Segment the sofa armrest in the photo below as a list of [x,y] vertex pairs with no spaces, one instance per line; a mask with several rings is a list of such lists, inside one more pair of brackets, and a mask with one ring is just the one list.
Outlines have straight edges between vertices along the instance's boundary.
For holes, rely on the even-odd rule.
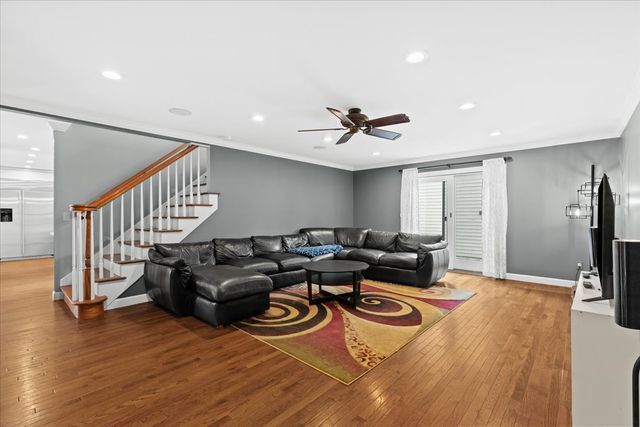
[[418,267],[417,271],[419,286],[425,287],[431,285],[441,279],[447,273],[449,264],[449,253],[446,242],[439,242],[434,244],[420,244],[418,251]]
[[[164,308],[179,316],[190,314],[192,308],[195,295],[185,284],[182,274],[179,269],[172,266],[150,261],[145,262],[143,277],[145,288],[150,299]],[[170,264],[171,260],[166,262]]]

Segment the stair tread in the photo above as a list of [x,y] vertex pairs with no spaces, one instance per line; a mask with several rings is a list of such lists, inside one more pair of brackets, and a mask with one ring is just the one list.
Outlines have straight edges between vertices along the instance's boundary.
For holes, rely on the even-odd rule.
[[[120,255],[121,254],[118,254],[114,256],[114,258],[112,262],[119,264],[128,264],[144,262],[145,260],[143,259],[133,258],[125,256],[123,259]],[[104,258],[108,260],[111,260],[109,256],[105,256]]]
[[213,204],[201,203],[187,203],[186,206],[209,206],[209,207],[213,206]]
[[[154,247],[154,245],[150,243],[146,243],[142,244],[138,241],[134,241],[133,246],[140,248],[150,248]],[[119,241],[120,244],[129,245],[127,246],[132,246],[130,240],[126,240],[124,241]]]
[[[163,229],[153,228],[153,231],[156,232],[181,232],[184,230],[180,229]],[[149,228],[145,228],[141,231],[149,232],[150,230]],[[135,231],[140,231],[142,230],[140,228],[136,228]]]
[[125,278],[127,277],[117,275],[111,272],[105,268],[103,268],[103,276],[105,277],[99,277],[99,268],[94,268],[95,272],[95,282],[98,283],[110,282],[114,281],[127,279]]
[[[200,195],[220,195],[220,193],[218,192],[200,192]],[[194,194],[193,197],[197,197],[197,194]],[[188,193],[187,197],[191,197],[190,193],[189,195]],[[180,195],[179,197],[185,197],[184,195]]]
[[74,305],[83,305],[87,304],[87,305],[100,303],[108,299],[106,296],[96,296],[93,300],[81,301],[72,301],[72,285],[61,285],[61,291],[64,295],[64,297],[70,301]]
[[[197,219],[200,217],[196,216],[176,216],[172,215],[171,218],[172,219]],[[155,219],[163,218],[161,219],[165,219],[168,217],[164,216],[162,217],[156,216],[152,217]]]

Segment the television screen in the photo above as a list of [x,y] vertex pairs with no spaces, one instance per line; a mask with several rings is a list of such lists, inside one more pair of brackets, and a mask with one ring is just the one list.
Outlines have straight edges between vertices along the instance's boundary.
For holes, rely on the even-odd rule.
[[598,190],[598,211],[597,244],[597,259],[596,263],[602,290],[602,299],[613,299],[613,273],[612,250],[612,243],[614,239],[615,217],[615,204],[607,175],[604,174]]

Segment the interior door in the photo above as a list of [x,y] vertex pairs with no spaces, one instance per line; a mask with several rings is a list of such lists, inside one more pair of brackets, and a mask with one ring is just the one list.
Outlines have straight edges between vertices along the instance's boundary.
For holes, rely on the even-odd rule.
[[7,190],[3,189],[0,193],[0,258],[22,257],[22,211],[21,190]]

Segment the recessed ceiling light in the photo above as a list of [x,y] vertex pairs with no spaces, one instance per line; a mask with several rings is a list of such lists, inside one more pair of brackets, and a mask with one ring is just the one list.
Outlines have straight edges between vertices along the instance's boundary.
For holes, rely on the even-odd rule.
[[378,152],[373,152],[372,155],[374,156],[378,156],[382,153]]
[[105,70],[102,72],[102,76],[107,79],[112,80],[120,80],[122,79],[122,75],[119,73],[115,71],[111,70]]
[[173,107],[175,108],[169,108],[168,111],[169,112],[175,115],[182,116],[188,116],[192,115],[192,112],[189,110],[181,108]]
[[473,102],[466,102],[462,104],[459,107],[460,110],[470,110],[476,107],[476,104]]
[[329,143],[333,141],[333,140],[332,136],[328,135],[326,135],[323,139],[323,140],[325,143]]
[[496,130],[492,132],[491,131],[490,136],[494,137],[503,135],[502,134],[502,132],[498,130]]
[[31,147],[32,152],[33,151],[37,151],[35,152],[41,151],[41,149],[37,147]]
[[255,114],[252,116],[252,120],[256,122],[264,122],[265,119],[264,116],[263,116],[259,114]]
[[216,135],[216,138],[226,141],[231,141],[233,138],[231,136],[227,135]]
[[32,160],[26,160],[26,163],[28,164],[32,164],[35,162]]
[[24,140],[28,139],[28,136],[24,134],[18,134],[17,137],[19,139]]
[[323,150],[326,149],[326,146],[316,145],[318,146],[313,146],[313,149],[319,150]]
[[36,154],[32,153],[28,153],[28,157],[36,157]]
[[411,64],[415,64],[420,63],[426,60],[428,56],[426,52],[424,51],[416,51],[409,53],[406,57],[406,62],[410,63]]
[[30,165],[25,165],[24,167],[29,169],[32,167]]

